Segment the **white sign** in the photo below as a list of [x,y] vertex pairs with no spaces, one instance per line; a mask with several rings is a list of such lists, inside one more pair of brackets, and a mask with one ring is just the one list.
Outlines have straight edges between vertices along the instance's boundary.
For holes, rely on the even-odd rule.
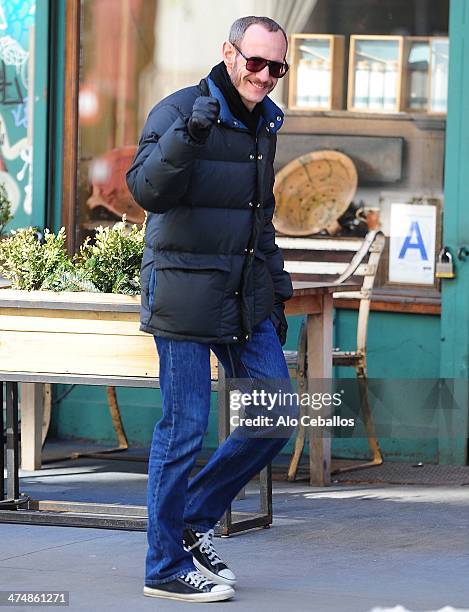
[[436,227],[436,207],[429,205],[417,205],[394,203],[391,206],[390,235],[389,273],[389,282],[430,285],[434,283],[435,245]]

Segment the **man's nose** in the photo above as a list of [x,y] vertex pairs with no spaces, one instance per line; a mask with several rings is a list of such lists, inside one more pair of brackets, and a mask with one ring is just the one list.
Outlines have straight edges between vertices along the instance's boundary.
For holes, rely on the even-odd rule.
[[269,66],[267,64],[262,70],[257,73],[258,78],[263,81],[265,82],[269,80],[270,78]]

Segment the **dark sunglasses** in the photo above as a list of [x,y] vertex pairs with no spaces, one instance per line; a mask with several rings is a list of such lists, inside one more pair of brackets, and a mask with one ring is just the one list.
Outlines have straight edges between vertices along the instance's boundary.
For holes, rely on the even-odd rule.
[[246,61],[246,69],[250,72],[259,72],[268,66],[270,75],[275,78],[282,78],[287,72],[289,68],[287,62],[279,62],[257,57],[246,57],[242,52],[235,44],[231,43],[235,49],[239,52]]

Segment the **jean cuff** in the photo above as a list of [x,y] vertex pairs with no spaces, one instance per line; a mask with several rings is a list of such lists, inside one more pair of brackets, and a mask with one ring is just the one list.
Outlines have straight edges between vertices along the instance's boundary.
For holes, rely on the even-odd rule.
[[144,584],[150,588],[158,586],[158,585],[167,583],[172,581],[191,571],[195,571],[197,568],[193,564],[185,568],[181,569],[176,573],[166,578],[159,580],[145,580]]

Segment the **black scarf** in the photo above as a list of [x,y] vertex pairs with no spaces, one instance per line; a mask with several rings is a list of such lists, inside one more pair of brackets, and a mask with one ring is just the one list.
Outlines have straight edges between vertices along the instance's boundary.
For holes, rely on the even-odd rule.
[[256,134],[262,105],[258,103],[251,112],[244,104],[228,73],[224,62],[223,61],[212,68],[209,77],[217,86],[221,91],[226,101],[233,116],[240,120],[253,134]]

